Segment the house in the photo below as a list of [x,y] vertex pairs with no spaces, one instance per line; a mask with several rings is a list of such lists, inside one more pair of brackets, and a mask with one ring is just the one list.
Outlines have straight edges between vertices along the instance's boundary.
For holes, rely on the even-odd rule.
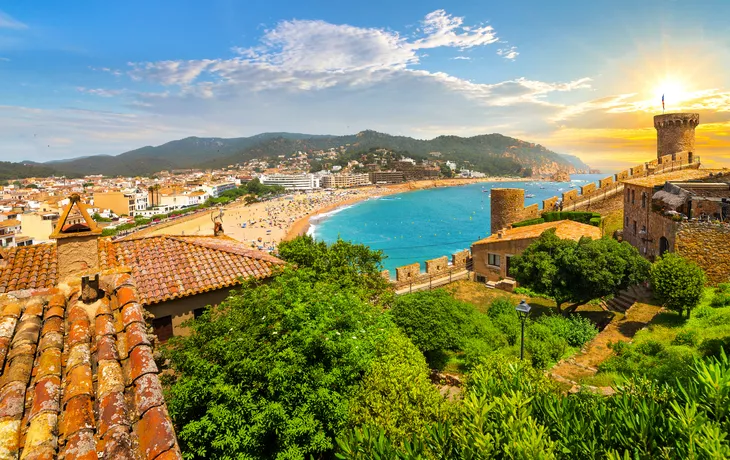
[[624,222],[623,239],[637,248],[641,254],[651,260],[668,252],[675,252],[703,267],[711,284],[730,281],[730,193],[730,171],[700,170],[683,171],[625,181],[624,202]]
[[471,248],[474,272],[476,280],[480,282],[495,282],[505,279],[509,279],[510,258],[514,256],[521,254],[528,246],[542,235],[546,230],[554,229],[558,238],[578,240],[583,237],[589,237],[595,239],[601,238],[601,230],[597,227],[569,220],[561,220],[514,228],[505,228],[488,237],[473,243]]

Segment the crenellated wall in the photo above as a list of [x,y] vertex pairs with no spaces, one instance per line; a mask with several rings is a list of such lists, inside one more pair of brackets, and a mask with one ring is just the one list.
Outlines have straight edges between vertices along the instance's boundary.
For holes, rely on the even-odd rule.
[[438,258],[425,261],[426,267],[426,273],[430,275],[438,274],[447,269],[449,265],[448,256],[443,256]]
[[575,189],[564,192],[562,195],[562,202],[564,207],[571,204],[576,201],[577,201],[579,196],[578,194],[578,190]]
[[602,189],[613,184],[614,182],[614,176],[610,176],[599,180],[599,189]]
[[587,195],[595,191],[597,187],[595,183],[590,183],[588,184],[580,187],[581,193],[581,195]]
[[426,273],[420,272],[420,264],[416,263],[396,268],[396,279],[394,283],[396,288],[401,288],[405,286],[422,284],[434,280],[449,276],[449,273],[460,272],[464,270],[471,262],[471,251],[468,249],[451,254],[451,264],[449,264],[449,256],[444,256],[425,261],[426,269]]
[[618,182],[622,180],[628,179],[630,176],[630,171],[628,170],[623,170],[625,171],[621,171],[615,174],[615,181]]
[[558,196],[554,196],[545,200],[543,200],[543,210],[553,210],[559,200]]

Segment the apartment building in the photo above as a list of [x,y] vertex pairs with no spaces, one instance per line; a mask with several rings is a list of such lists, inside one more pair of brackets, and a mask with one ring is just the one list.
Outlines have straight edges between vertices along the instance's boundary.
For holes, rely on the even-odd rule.
[[320,178],[313,174],[269,174],[258,177],[263,185],[278,185],[290,190],[311,190],[320,188]]
[[326,188],[346,188],[370,185],[370,180],[369,175],[365,173],[361,174],[352,174],[343,173],[339,174],[329,174],[321,177],[321,187]]

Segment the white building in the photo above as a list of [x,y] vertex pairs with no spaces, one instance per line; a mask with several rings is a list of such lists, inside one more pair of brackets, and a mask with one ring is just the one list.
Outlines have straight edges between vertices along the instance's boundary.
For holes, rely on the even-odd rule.
[[261,175],[259,178],[262,184],[267,185],[278,185],[290,190],[312,190],[320,187],[320,181],[319,177],[313,174],[298,174],[294,175],[282,174],[272,174],[270,175]]
[[210,196],[214,198],[218,198],[225,191],[234,189],[237,187],[235,182],[221,182],[223,183],[209,184],[202,187]]
[[334,174],[321,176],[321,186],[324,188],[345,188],[369,185],[371,184],[369,174],[348,174],[345,173],[341,174]]
[[452,171],[456,169],[457,166],[455,162],[451,161],[446,161],[446,166],[450,168]]

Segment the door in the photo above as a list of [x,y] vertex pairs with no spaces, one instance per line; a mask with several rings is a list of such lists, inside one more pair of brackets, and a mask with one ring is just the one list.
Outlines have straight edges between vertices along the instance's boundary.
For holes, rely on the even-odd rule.
[[166,317],[156,318],[152,320],[152,324],[154,332],[157,336],[160,342],[165,342],[173,336],[173,328],[172,323],[171,316],[164,316]]

